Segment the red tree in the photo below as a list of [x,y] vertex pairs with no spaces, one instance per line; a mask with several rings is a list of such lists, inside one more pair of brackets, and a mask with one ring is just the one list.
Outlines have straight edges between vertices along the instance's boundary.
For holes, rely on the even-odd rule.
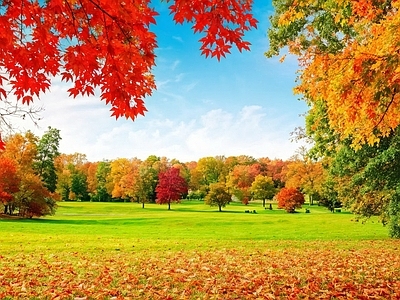
[[163,204],[168,203],[168,210],[170,210],[170,205],[172,201],[179,202],[183,194],[187,193],[188,189],[188,185],[184,178],[180,176],[180,170],[172,167],[165,171],[159,174],[159,180],[158,184],[156,188],[157,198],[156,203]]
[[282,188],[278,194],[277,193],[276,197],[278,201],[278,207],[281,208],[285,209],[286,211],[290,213],[294,213],[296,208],[301,208],[302,204],[304,204],[305,201],[304,196],[298,189],[294,188]]
[[[0,202],[4,203],[5,208],[4,212],[7,213],[7,209],[9,204],[13,199],[13,194],[19,191],[20,180],[17,174],[17,168],[16,163],[12,160],[8,158],[4,157],[0,157]],[[10,208],[10,212],[12,211]]]
[[[150,31],[150,25],[155,23],[155,17],[158,13],[150,6],[150,0],[115,1],[111,0],[50,0],[46,1],[18,0],[0,0],[0,68],[6,75],[0,75],[0,100],[6,99],[9,93],[5,88],[9,85],[17,99],[24,103],[28,104],[42,93],[48,91],[51,84],[51,78],[58,75],[65,81],[70,81],[74,84],[68,91],[70,96],[85,95],[94,95],[95,88],[99,88],[102,100],[111,105],[112,116],[135,119],[139,114],[143,115],[146,110],[143,100],[156,88],[154,77],[151,72],[155,64],[156,35]],[[258,24],[251,14],[253,0],[218,0],[214,1],[194,0],[166,0],[171,4],[169,8],[176,23],[188,22],[193,24],[192,28],[194,32],[205,33],[200,39],[202,55],[220,58],[226,55],[234,44],[240,51],[249,49],[250,43],[243,40],[244,33]]]

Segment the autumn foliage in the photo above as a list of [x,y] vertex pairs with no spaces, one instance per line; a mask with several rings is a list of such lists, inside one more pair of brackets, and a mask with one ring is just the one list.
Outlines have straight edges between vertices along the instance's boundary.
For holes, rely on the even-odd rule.
[[13,198],[13,194],[19,191],[19,187],[20,179],[17,173],[17,167],[16,163],[12,160],[8,158],[0,156],[0,201],[4,204],[10,203]]
[[60,253],[23,253],[0,256],[0,299],[33,299],[38,298],[61,299],[84,299],[88,298],[107,299],[274,299],[400,299],[400,281],[399,277],[400,259],[396,245],[392,242],[377,243],[369,242],[370,248],[360,249],[348,249],[346,242],[339,247],[331,242],[309,242],[313,249],[290,247],[280,250],[269,250],[268,247],[250,251],[245,249],[214,249],[207,251],[188,251],[170,252],[161,249],[154,254],[96,252],[88,254],[76,252]]
[[285,209],[287,212],[291,213],[295,212],[295,209],[301,208],[302,204],[304,204],[305,201],[304,196],[298,189],[294,188],[282,188],[276,196],[276,197],[278,201],[278,207],[281,208]]
[[327,118],[330,126],[342,140],[350,139],[354,148],[359,149],[362,144],[374,145],[383,137],[387,137],[400,123],[400,96],[399,92],[400,74],[399,44],[400,36],[400,1],[374,1],[364,0],[360,1],[350,0],[329,3],[308,0],[304,1],[275,1],[276,13],[272,19],[272,27],[269,32],[271,45],[267,55],[277,55],[282,47],[289,46],[289,51],[299,57],[301,67],[298,84],[295,90],[313,107],[319,101],[323,101],[327,108],[326,114],[321,119]]
[[179,173],[179,169],[172,167],[167,170],[159,174],[159,182],[156,188],[157,196],[157,203],[162,204],[168,204],[168,210],[170,210],[170,206],[171,202],[179,202],[182,196],[182,195],[186,194],[188,190],[188,186],[186,181],[181,177]]
[[[5,0],[0,3],[0,69],[6,74],[0,76],[0,100],[5,99],[11,94],[24,104],[29,104],[37,97],[49,90],[52,78],[59,75],[64,82],[72,81],[72,86],[68,91],[70,96],[87,95],[94,95],[96,87],[100,90],[100,98],[111,106],[112,116],[134,119],[145,112],[144,98],[150,95],[156,87],[152,69],[155,65],[156,36],[150,29],[151,25],[156,23],[157,13],[148,1],[70,0],[33,1],[25,0]],[[170,12],[177,23],[190,22],[194,32],[204,33],[200,40],[202,54],[219,58],[230,52],[233,44],[240,50],[249,50],[250,43],[243,40],[245,32],[256,26],[257,22],[252,16],[252,0],[205,1],[201,0],[191,1],[170,1]],[[4,146],[0,138],[0,147]],[[12,91],[6,90],[8,85]]]
[[[38,165],[42,166],[42,170],[46,170],[45,166],[49,162],[41,155],[42,151],[38,146],[42,140],[35,136],[30,131],[25,134],[16,134],[8,138],[6,142],[7,148],[0,152],[0,204],[4,205],[4,213],[10,215],[17,214],[22,217],[31,217],[35,216],[39,217],[45,215],[54,214],[56,206],[55,201],[56,196],[50,191],[46,184],[52,175],[45,172],[40,173],[37,167]],[[49,147],[53,143],[46,143]],[[46,138],[47,132],[44,136]]]

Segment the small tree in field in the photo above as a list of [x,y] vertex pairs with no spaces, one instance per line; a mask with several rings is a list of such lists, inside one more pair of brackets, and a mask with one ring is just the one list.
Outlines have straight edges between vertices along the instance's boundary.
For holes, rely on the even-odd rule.
[[263,201],[263,207],[265,207],[265,205],[266,199],[270,199],[275,195],[276,191],[272,177],[270,177],[264,176],[260,174],[261,175],[257,175],[251,186],[250,190],[253,195],[256,199],[262,199]]
[[227,203],[228,204],[229,204],[231,200],[231,196],[227,191],[225,184],[221,183],[215,183],[210,185],[210,190],[206,196],[205,199],[206,204],[210,205],[211,206],[218,206],[220,212],[222,211],[222,207],[225,207]]
[[278,207],[281,208],[285,209],[288,213],[294,213],[296,208],[301,208],[302,204],[304,204],[305,201],[304,196],[298,189],[294,188],[282,188],[278,194],[277,193],[276,197],[278,201]]
[[156,188],[157,198],[156,202],[160,204],[168,203],[168,210],[170,210],[170,205],[172,201],[179,202],[182,195],[187,193],[188,189],[188,185],[184,178],[180,176],[180,170],[172,167],[165,171],[159,174],[159,182]]

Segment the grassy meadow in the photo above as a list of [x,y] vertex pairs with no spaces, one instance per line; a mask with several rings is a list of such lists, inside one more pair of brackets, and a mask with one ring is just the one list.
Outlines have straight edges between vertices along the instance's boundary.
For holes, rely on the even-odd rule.
[[[379,299],[400,298],[400,262],[399,253],[400,241],[387,238],[387,229],[374,218],[364,223],[349,212],[332,213],[325,208],[316,206],[305,206],[293,215],[275,207],[271,210],[262,208],[261,203],[252,203],[247,206],[237,203],[230,204],[220,212],[200,201],[185,201],[179,204],[173,203],[169,212],[166,205],[146,204],[144,210],[138,203],[111,203],[61,202],[55,216],[38,219],[18,219],[0,218],[0,299],[289,299],[321,298],[328,299],[361,299],[367,295],[375,295]],[[305,213],[305,208],[309,208],[311,213]],[[245,214],[245,210],[257,211]]]

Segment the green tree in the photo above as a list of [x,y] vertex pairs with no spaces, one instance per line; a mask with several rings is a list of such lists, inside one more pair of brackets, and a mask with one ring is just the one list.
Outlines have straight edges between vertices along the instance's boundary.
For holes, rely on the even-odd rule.
[[70,199],[73,200],[87,201],[90,200],[88,190],[87,176],[80,170],[74,170],[72,173],[71,182],[70,193]]
[[59,143],[61,139],[60,132],[59,130],[54,128],[48,127],[48,131],[42,136],[37,144],[37,155],[34,164],[34,169],[44,183],[47,189],[51,192],[55,192],[57,183],[57,177],[56,170],[54,162],[55,158],[60,155],[59,150]]
[[142,204],[142,208],[144,208],[145,203],[149,202],[154,201],[155,195],[155,189],[157,185],[158,181],[158,175],[156,170],[147,165],[143,164],[139,168],[139,174],[138,179],[136,182],[136,186],[137,196],[138,202]]
[[226,187],[224,183],[213,183],[211,184],[210,185],[210,189],[208,193],[205,198],[205,203],[211,206],[218,206],[220,212],[222,211],[222,207],[224,207],[228,204],[229,204],[231,200],[231,196],[228,192]]
[[107,180],[111,171],[111,169],[110,162],[106,161],[103,161],[98,163],[96,174],[96,181],[97,181],[95,194],[93,198],[94,201],[104,202],[108,202],[112,199],[111,195],[108,191],[107,184],[108,186],[108,184]]

